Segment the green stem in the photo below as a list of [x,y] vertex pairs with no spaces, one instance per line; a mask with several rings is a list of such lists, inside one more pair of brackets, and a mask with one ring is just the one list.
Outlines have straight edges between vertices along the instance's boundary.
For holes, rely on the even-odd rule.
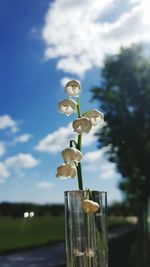
[[88,187],[87,192],[86,198],[90,200],[92,200],[92,192]]
[[78,118],[81,118],[80,105],[80,97],[78,97],[78,101],[76,102],[79,104],[77,104]]
[[78,139],[77,146],[78,150],[80,150],[81,152],[82,148],[82,134],[80,134],[79,136],[78,134]]
[[72,139],[71,141],[70,139],[70,148],[73,147],[73,143],[74,144],[76,148],[77,146],[77,145],[76,141]]
[[[82,174],[82,171],[81,164],[79,161],[77,168],[78,182],[79,190],[83,190]],[[78,136],[78,140],[76,146],[76,147],[80,152],[82,148],[82,134],[81,134],[79,135]],[[81,118],[80,105],[80,97],[78,97],[78,103],[77,107],[78,113],[78,118]]]
[[83,190],[83,187],[82,176],[81,163],[78,163],[77,170],[78,178],[78,182],[79,190]]

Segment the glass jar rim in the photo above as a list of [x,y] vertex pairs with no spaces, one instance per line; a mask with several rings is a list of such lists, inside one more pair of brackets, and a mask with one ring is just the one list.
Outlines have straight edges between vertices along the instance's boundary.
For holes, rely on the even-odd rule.
[[[66,194],[70,192],[71,193],[85,192],[87,192],[87,190],[68,190],[63,192]],[[91,190],[89,190],[93,193],[103,193],[107,194],[107,192],[105,191]]]

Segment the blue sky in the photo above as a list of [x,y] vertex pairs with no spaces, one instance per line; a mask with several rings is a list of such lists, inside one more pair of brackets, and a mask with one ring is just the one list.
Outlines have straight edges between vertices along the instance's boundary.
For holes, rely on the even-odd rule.
[[[1,34],[0,51],[0,201],[25,201],[43,203],[63,202],[63,191],[77,188],[77,179],[63,181],[55,178],[56,168],[62,163],[61,152],[67,145],[72,129],[69,124],[75,117],[66,117],[57,111],[58,102],[66,97],[63,88],[66,81],[73,78],[80,80],[83,88],[81,99],[83,110],[97,107],[97,103],[90,103],[91,96],[89,89],[94,85],[100,84],[100,69],[107,54],[114,54],[118,52],[121,46],[130,47],[133,43],[146,42],[150,41],[149,27],[150,23],[147,13],[149,1],[129,0],[123,4],[118,0],[114,1],[86,0],[81,1],[65,0],[54,1],[46,0],[0,0],[0,30]],[[105,154],[107,148],[97,151],[97,142],[92,131],[89,136],[84,136],[83,157],[83,167],[84,185],[93,189],[107,191],[109,202],[121,199],[121,194],[117,187],[120,176],[115,170],[115,166],[107,161]]]

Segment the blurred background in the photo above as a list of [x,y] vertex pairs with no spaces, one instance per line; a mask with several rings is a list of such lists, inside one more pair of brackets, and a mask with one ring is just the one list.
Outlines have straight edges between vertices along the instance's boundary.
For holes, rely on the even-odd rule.
[[26,266],[31,267],[65,266],[65,247],[63,191],[77,189],[77,179],[62,181],[55,177],[56,167],[62,163],[61,152],[68,145],[69,139],[73,136],[71,122],[75,117],[68,118],[58,112],[58,102],[65,98],[64,86],[70,79],[79,79],[82,85],[81,108],[83,112],[91,108],[98,108],[103,111],[105,118],[105,124],[103,129],[96,128],[83,138],[83,168],[84,186],[89,188],[108,192],[109,267],[125,266],[144,267],[150,266],[150,125],[150,2],[146,0],[92,0],[75,1],[71,0],[0,0],[0,153],[0,266],[22,267]]

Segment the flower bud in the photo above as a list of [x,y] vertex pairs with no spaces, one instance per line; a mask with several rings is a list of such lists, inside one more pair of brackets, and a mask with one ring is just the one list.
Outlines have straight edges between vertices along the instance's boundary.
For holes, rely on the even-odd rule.
[[74,178],[77,174],[76,166],[74,164],[66,163],[61,164],[63,165],[58,166],[57,171],[56,177],[60,177],[61,179]]
[[92,124],[90,119],[85,117],[81,117],[83,118],[76,119],[75,122],[74,120],[72,124],[74,131],[78,133],[78,134],[82,134],[83,132],[88,133],[89,133],[92,127]]
[[64,100],[59,102],[58,107],[60,112],[66,114],[66,116],[70,116],[73,112],[76,112],[77,102],[72,99],[64,99]]
[[77,149],[72,147],[70,148],[66,148],[66,149],[62,151],[62,156],[64,160],[64,162],[74,162],[79,163],[82,158],[82,153]]
[[68,94],[70,96],[78,97],[81,91],[81,86],[79,81],[75,80],[72,80],[68,82],[65,87],[65,90]]
[[84,116],[90,119],[92,123],[92,126],[96,126],[97,124],[105,122],[104,121],[104,117],[103,113],[97,110],[97,109],[93,109],[87,112],[86,113]]
[[86,200],[83,200],[82,207],[86,214],[87,213],[88,214],[92,214],[96,212],[100,208],[98,203],[88,199],[84,199]]

